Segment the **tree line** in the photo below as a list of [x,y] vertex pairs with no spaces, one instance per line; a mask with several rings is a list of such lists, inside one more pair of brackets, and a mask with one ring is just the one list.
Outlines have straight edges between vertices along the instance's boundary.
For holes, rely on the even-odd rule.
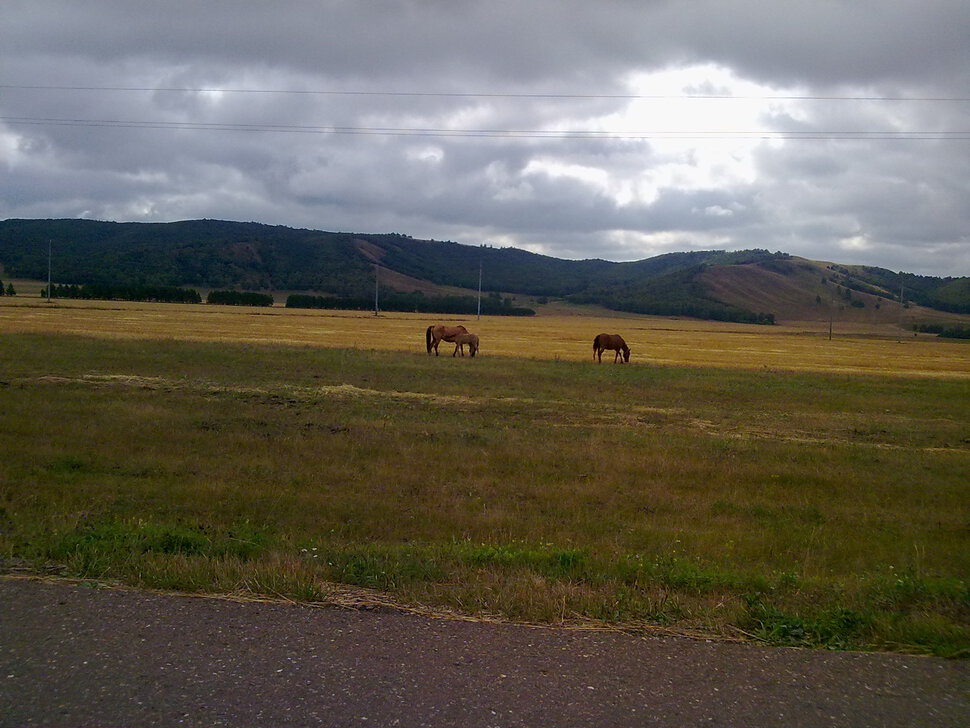
[[218,290],[209,293],[206,300],[207,304],[236,305],[266,307],[273,306],[274,300],[271,295],[245,291]]
[[168,286],[149,286],[98,284],[51,284],[49,292],[46,286],[41,292],[41,296],[51,298],[97,300],[121,300],[145,302],[201,303],[202,299],[197,290]]
[[[458,296],[426,297],[419,293],[404,294],[398,293],[380,297],[377,306],[380,310],[388,311],[464,315],[476,315],[479,311],[479,300],[470,296]],[[346,310],[375,310],[374,298],[330,296],[317,296],[301,294],[293,294],[288,296],[285,306],[289,308]],[[487,315],[514,316],[533,316],[536,312],[530,308],[513,305],[513,299],[492,294],[480,300],[480,313]]]
[[916,332],[929,333],[934,333],[943,338],[970,339],[970,327],[956,324],[949,325],[945,324],[914,324],[912,329]]
[[[96,300],[122,300],[144,302],[202,303],[201,295],[194,289],[171,286],[151,286],[96,284],[51,284],[49,298]],[[245,291],[217,290],[207,294],[206,303],[211,304],[256,306],[273,306],[274,300],[271,295]],[[41,297],[49,297],[46,286],[41,292]]]

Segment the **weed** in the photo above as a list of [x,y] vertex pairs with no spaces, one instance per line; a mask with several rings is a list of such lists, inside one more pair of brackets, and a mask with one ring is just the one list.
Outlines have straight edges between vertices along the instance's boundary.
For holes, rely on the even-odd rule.
[[866,636],[873,624],[872,617],[851,609],[838,606],[821,610],[809,616],[798,616],[788,613],[766,602],[759,595],[746,595],[745,600],[747,611],[743,625],[769,644],[787,646],[822,647],[833,649],[845,649],[859,646],[866,643]]
[[549,546],[537,548],[531,548],[517,544],[495,545],[473,545],[467,544],[458,546],[458,552],[464,561],[477,567],[490,567],[530,569],[546,578],[553,579],[581,579],[589,559],[589,552],[579,549],[556,549]]
[[244,560],[253,558],[265,550],[269,539],[265,531],[256,531],[246,523],[219,533],[202,526],[188,526],[181,524],[158,524],[139,520],[134,522],[110,521],[86,525],[76,530],[51,536],[49,544],[40,555],[51,560],[73,560],[80,572],[96,571],[98,564],[119,558],[130,559],[146,553],[214,557],[232,557]]
[[381,590],[400,589],[414,583],[440,580],[446,575],[428,550],[411,547],[362,547],[338,548],[332,547],[321,549],[319,554],[321,569],[334,581]]

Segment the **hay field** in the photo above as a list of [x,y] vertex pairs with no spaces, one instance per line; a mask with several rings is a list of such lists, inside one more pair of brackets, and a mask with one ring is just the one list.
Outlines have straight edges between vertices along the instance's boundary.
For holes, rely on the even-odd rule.
[[775,370],[970,378],[970,350],[966,343],[913,334],[893,327],[837,326],[830,341],[826,322],[812,322],[783,326],[762,326],[629,315],[613,316],[542,315],[534,317],[440,317],[414,314],[316,311],[298,309],[58,300],[50,304],[36,297],[0,298],[0,332],[63,333],[110,338],[134,338],[257,343],[403,351],[424,351],[424,329],[431,323],[461,323],[482,337],[482,355],[575,361],[591,360],[591,340],[599,332],[621,333],[633,351],[631,364],[729,367],[750,370]]

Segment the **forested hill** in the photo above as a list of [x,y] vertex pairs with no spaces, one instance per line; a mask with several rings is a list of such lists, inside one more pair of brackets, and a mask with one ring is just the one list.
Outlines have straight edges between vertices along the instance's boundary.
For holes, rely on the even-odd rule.
[[258,291],[293,291],[344,297],[370,296],[374,289],[374,262],[396,275],[384,276],[382,284],[407,294],[420,289],[423,295],[478,289],[480,271],[485,292],[595,304],[622,311],[768,323],[774,319],[774,308],[784,306],[790,297],[806,306],[835,296],[856,306],[904,298],[920,305],[958,313],[970,313],[970,278],[925,277],[879,269],[825,264],[761,250],[736,252],[710,251],[669,254],[635,262],[617,263],[601,260],[564,260],[513,249],[414,239],[406,235],[331,232],[207,219],[169,223],[120,223],[67,219],[63,220],[8,220],[0,222],[0,261],[6,277],[46,280],[50,245],[53,277],[58,283],[171,286]]

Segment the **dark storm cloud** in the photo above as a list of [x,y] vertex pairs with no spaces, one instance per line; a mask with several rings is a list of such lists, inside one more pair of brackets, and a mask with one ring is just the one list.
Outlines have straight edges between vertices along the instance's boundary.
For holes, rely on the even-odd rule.
[[[7,0],[0,9],[0,217],[90,217],[131,220],[226,218],[335,230],[392,231],[439,239],[518,245],[557,256],[634,259],[682,249],[763,247],[811,257],[937,274],[970,274],[970,178],[966,166],[970,153],[970,5],[957,1],[757,2],[606,0],[599,2],[414,0],[141,2],[101,0],[97,3]],[[683,105],[675,98],[685,93],[777,97],[751,100],[759,109],[738,122],[740,98]],[[711,139],[674,141],[663,135],[686,129]],[[659,95],[653,102],[622,97],[628,94]]]

